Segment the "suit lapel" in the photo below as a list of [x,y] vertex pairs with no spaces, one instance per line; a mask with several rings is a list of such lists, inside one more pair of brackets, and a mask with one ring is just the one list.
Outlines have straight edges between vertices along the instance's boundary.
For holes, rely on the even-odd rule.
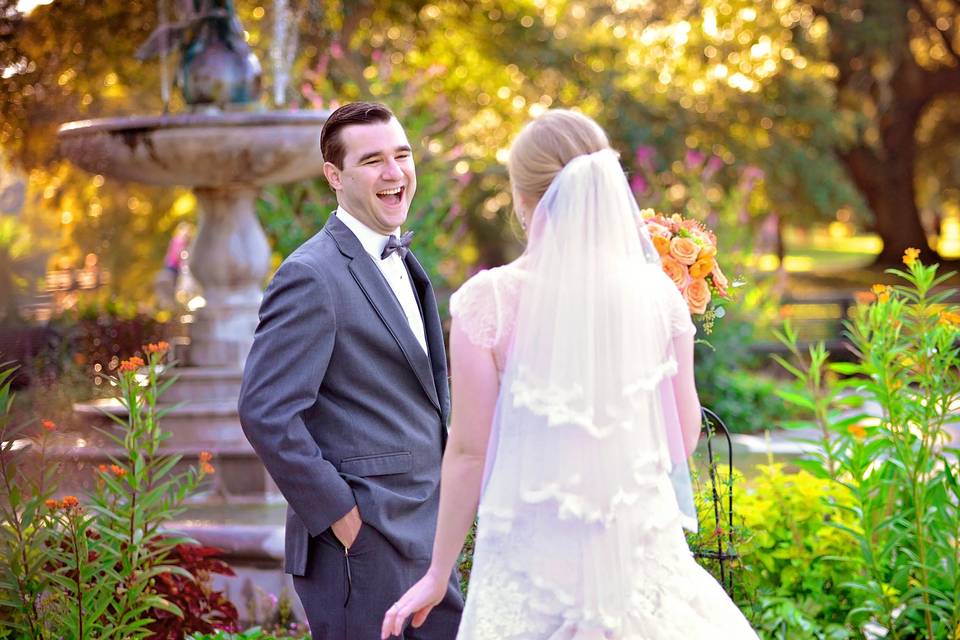
[[400,304],[382,273],[350,230],[332,215],[325,228],[335,240],[342,253],[351,258],[348,268],[367,299],[396,342],[427,396],[438,411],[443,412],[439,399],[430,360],[424,352],[412,331]]
[[447,365],[443,337],[443,333],[434,292],[428,276],[412,252],[409,252],[404,260],[410,275],[420,304],[429,351],[435,389],[440,398],[441,414],[445,422],[449,415],[449,401]]

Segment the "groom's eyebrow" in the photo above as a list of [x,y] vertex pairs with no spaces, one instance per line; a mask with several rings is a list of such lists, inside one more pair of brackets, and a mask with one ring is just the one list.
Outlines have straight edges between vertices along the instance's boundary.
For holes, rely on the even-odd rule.
[[[383,153],[379,151],[373,151],[375,152],[370,152],[363,155],[358,159],[357,163],[361,164],[365,162],[370,159],[380,156]],[[408,145],[402,145],[394,148],[394,153],[398,153],[403,152],[412,153],[412,148]]]

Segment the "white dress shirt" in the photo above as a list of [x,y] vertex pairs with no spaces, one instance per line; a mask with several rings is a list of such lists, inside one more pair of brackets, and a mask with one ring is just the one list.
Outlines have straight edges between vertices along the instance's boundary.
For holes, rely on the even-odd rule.
[[[414,289],[405,265],[396,251],[382,261],[380,257],[390,235],[383,235],[369,228],[339,206],[335,214],[355,235],[365,250],[380,270],[401,305],[411,330],[424,351],[429,355],[422,318]],[[395,236],[400,237],[400,228],[395,231]]]

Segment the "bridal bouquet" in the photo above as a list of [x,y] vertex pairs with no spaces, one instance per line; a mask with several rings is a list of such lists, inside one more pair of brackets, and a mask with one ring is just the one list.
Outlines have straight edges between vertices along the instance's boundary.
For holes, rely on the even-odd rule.
[[687,303],[693,317],[702,322],[705,332],[709,334],[716,319],[723,317],[725,309],[717,302],[730,299],[729,291],[730,283],[716,262],[717,244],[715,234],[696,220],[683,218],[678,213],[668,217],[649,209],[641,212],[642,222],[661,258],[663,270],[677,286]]

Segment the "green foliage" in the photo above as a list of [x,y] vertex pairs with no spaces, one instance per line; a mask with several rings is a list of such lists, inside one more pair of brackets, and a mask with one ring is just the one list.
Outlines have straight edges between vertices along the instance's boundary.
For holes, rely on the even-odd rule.
[[0,302],[0,322],[8,325],[17,323],[20,318],[19,307],[26,294],[31,292],[33,282],[39,275],[37,265],[39,256],[34,245],[28,227],[13,216],[0,215]]
[[299,640],[309,640],[310,636],[309,632],[305,633],[301,631],[294,631],[289,634],[271,633],[266,631],[259,627],[254,627],[239,633],[234,633],[222,631],[218,631],[210,634],[195,634],[188,636],[188,640],[277,640],[291,638],[296,638]]
[[[828,353],[820,343],[801,355],[795,334],[788,325],[781,337],[792,353],[793,361],[778,360],[804,386],[803,394],[781,393],[783,399],[807,411],[819,433],[820,454],[804,464],[812,474],[833,482],[844,494],[830,523],[850,539],[854,547],[837,556],[850,567],[852,579],[845,585],[857,596],[847,622],[857,628],[867,623],[879,627],[891,638],[946,638],[954,634],[960,623],[960,489],[955,472],[957,449],[950,447],[944,424],[952,418],[951,406],[960,396],[959,314],[944,301],[951,293],[938,288],[948,276],[937,276],[937,266],[923,266],[914,255],[906,255],[907,270],[889,270],[903,282],[895,287],[876,287],[877,302],[857,306],[853,319],[847,323],[847,334],[858,359],[853,363],[828,364]],[[875,405],[877,415],[868,415],[861,407]],[[853,376],[839,381],[836,375]]]
[[[53,556],[54,530],[45,523],[47,511],[44,503],[51,499],[56,489],[57,465],[43,466],[39,475],[31,476],[24,473],[20,464],[26,451],[16,443],[27,424],[10,424],[9,414],[13,401],[9,383],[14,370],[5,366],[0,368],[0,473],[3,484],[0,508],[0,609],[11,631],[23,637],[42,638],[48,634],[41,614],[45,603],[41,598],[51,581],[46,569]],[[48,432],[44,429],[38,443],[42,458],[48,442]]]
[[[160,445],[170,436],[159,428],[164,411],[157,407],[156,400],[174,379],[159,380],[167,345],[148,345],[147,363],[136,357],[121,364],[118,377],[113,380],[120,400],[129,412],[126,420],[115,418],[120,429],[103,432],[122,449],[122,456],[96,470],[97,488],[82,502],[74,495],[55,500],[59,467],[45,458],[47,433],[56,429],[54,423],[44,422],[39,441],[38,476],[32,477],[23,464],[23,454],[4,419],[0,457],[4,485],[0,505],[5,523],[0,540],[0,613],[25,638],[141,638],[150,636],[151,610],[180,611],[157,593],[153,580],[164,574],[177,574],[192,580],[191,574],[169,561],[176,544],[191,542],[181,537],[161,534],[160,528],[181,512],[184,500],[196,489],[206,473],[213,471],[206,459],[199,469],[174,473],[179,457],[160,454]],[[0,375],[0,409],[9,409],[8,372]]]
[[750,491],[738,496],[735,514],[749,533],[740,549],[743,559],[741,577],[745,594],[750,594],[756,627],[772,637],[842,638],[851,637],[844,629],[846,615],[856,601],[851,587],[845,585],[850,575],[850,568],[838,559],[856,552],[855,543],[837,527],[854,525],[854,518],[846,511],[852,503],[842,488],[829,480],[817,477],[805,471],[786,473],[783,463],[759,466],[760,475],[752,480]]

